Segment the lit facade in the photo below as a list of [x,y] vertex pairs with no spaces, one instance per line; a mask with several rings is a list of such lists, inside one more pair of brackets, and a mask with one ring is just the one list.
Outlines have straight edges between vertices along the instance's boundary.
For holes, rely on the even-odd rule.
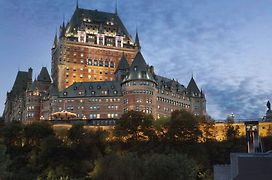
[[[77,7],[70,21],[61,25],[59,35],[56,34],[51,51],[52,56],[51,79],[46,68],[43,67],[37,79],[32,82],[32,71],[23,73],[28,75],[24,87],[19,94],[13,93],[13,89],[8,95],[4,115],[5,120],[9,121],[14,120],[21,120],[26,122],[37,120],[53,120],[58,118],[52,116],[53,113],[60,112],[69,112],[77,114],[75,119],[86,120],[92,120],[93,125],[114,125],[116,119],[120,118],[122,114],[131,110],[140,111],[153,115],[155,119],[170,116],[174,110],[185,109],[196,115],[206,115],[206,101],[204,93],[200,91],[193,77],[187,86],[181,85],[178,81],[161,76],[155,73],[154,67],[147,64],[141,52],[140,42],[137,32],[135,39],[130,36],[117,13],[102,12],[95,10],[88,10]],[[13,116],[18,114],[18,108],[20,112],[20,118]],[[16,79],[14,86],[18,83]]]

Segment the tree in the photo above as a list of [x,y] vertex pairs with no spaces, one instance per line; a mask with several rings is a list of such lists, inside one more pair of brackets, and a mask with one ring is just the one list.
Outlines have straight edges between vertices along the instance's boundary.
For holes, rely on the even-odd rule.
[[227,140],[233,140],[239,138],[239,129],[238,125],[236,128],[234,125],[234,120],[235,119],[231,118],[228,117],[226,121],[227,121],[226,126],[225,135]]
[[168,124],[168,131],[167,135],[170,141],[174,142],[187,143],[194,143],[198,142],[202,134],[199,128],[199,122],[195,116],[189,112],[184,110],[177,110],[173,112],[172,112],[170,120]]
[[91,179],[100,180],[108,179],[115,180],[134,180],[143,179],[144,172],[143,161],[134,153],[129,153],[125,154],[116,155],[118,154],[112,154],[98,160],[95,165],[95,169],[90,173]]
[[163,139],[164,139],[167,133],[168,129],[167,125],[170,120],[170,119],[168,116],[167,118],[163,117],[161,118],[160,118],[154,121],[154,127],[156,131],[156,133],[158,137],[158,138]]
[[54,132],[50,124],[49,124],[45,122],[34,122],[30,124],[29,124],[24,127],[24,133],[25,141],[26,145],[35,146],[39,145],[42,139],[47,137],[55,135],[54,134]]
[[23,143],[23,126],[20,122],[14,121],[11,122],[6,124],[2,129],[2,131],[3,141],[7,148],[7,153],[11,155],[11,158],[16,155],[17,155],[17,149],[22,147]]
[[152,122],[153,124],[154,119],[151,114],[146,114],[142,112],[133,111],[129,111],[128,113],[123,114],[119,120],[118,120],[114,130],[114,134],[118,137],[122,139],[135,142],[135,141],[144,140],[149,140],[154,138],[155,134]]
[[215,126],[215,121],[209,116],[201,116],[199,117],[198,118],[198,119],[202,133],[202,140],[205,142],[209,141],[213,141],[215,138],[214,132],[215,130],[214,124]]
[[192,180],[196,179],[198,170],[196,163],[185,156],[181,154],[167,154],[169,155],[161,154],[147,154],[143,157],[139,157],[136,153],[125,153],[120,155],[115,154],[109,155],[97,161],[94,171],[90,174],[92,179],[99,180],[105,179],[118,180],[136,180],[140,179],[147,180],[162,180],[166,179],[177,180],[184,179],[188,180]]
[[146,157],[145,164],[145,170],[144,179],[149,180],[163,180],[167,179],[176,180],[184,180],[182,179],[191,180],[195,180],[197,176],[198,168],[195,162],[184,155],[182,154],[167,154],[169,155],[161,154],[154,154]]
[[7,169],[9,165],[10,162],[9,157],[6,153],[6,146],[2,144],[2,139],[0,142],[0,179],[7,179],[9,177],[9,173]]

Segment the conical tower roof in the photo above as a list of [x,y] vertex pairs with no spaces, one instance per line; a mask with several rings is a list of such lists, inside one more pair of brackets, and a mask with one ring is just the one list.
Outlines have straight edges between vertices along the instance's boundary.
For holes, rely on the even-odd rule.
[[135,57],[134,60],[131,65],[130,69],[133,70],[137,69],[139,71],[145,71],[147,68],[148,67],[144,58],[141,53],[142,52],[138,52]]
[[38,76],[37,80],[40,81],[46,82],[50,82],[51,84],[51,79],[47,69],[46,67],[42,67],[42,68],[39,75]]
[[135,58],[130,67],[130,70],[127,76],[125,77],[123,81],[126,82],[124,81],[140,80],[144,80],[151,81],[155,83],[157,83],[156,82],[151,72],[150,73],[150,69],[140,51],[139,51],[135,57]]
[[117,70],[125,70],[129,69],[129,65],[127,60],[124,54],[123,54],[119,62],[119,64]]
[[190,93],[200,93],[200,91],[193,77],[193,75],[187,87],[187,91]]

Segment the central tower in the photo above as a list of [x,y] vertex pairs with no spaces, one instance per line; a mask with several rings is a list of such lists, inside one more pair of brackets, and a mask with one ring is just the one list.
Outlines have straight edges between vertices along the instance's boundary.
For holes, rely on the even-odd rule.
[[136,36],[136,40],[134,41],[123,24],[117,13],[117,11],[114,13],[103,12],[95,10],[90,10],[79,8],[78,4],[71,19],[67,24],[63,23],[60,27],[59,38],[56,33],[52,49],[52,66],[51,73],[53,81],[58,90],[61,91],[73,84],[75,82],[111,81],[115,79],[115,75],[114,75],[122,55],[125,56],[129,64],[131,64],[140,47],[137,33]]

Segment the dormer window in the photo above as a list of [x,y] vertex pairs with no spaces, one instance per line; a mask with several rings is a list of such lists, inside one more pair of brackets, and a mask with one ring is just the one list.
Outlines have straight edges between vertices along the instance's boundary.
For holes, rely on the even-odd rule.
[[99,37],[99,45],[104,45],[104,37]]

